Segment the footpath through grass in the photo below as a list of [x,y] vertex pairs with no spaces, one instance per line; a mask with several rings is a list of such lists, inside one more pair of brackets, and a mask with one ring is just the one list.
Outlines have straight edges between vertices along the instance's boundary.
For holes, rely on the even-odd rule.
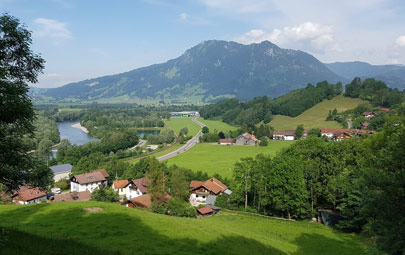
[[273,156],[282,149],[291,145],[295,141],[270,141],[268,146],[264,147],[258,146],[249,146],[235,145],[229,146],[207,143],[198,144],[188,151],[168,160],[168,164],[175,164],[182,167],[188,168],[194,171],[200,170],[209,174],[210,176],[217,173],[224,177],[230,177],[235,164],[240,158],[249,157],[253,157],[259,153],[268,154]]
[[197,119],[208,127],[211,133],[213,133],[215,129],[218,132],[223,131],[224,133],[230,131],[232,131],[238,129],[238,127],[234,126],[232,126],[224,122],[217,120],[205,120],[205,119],[201,117]]
[[[0,254],[26,254],[39,255],[56,254],[60,255],[83,254],[95,254],[99,255],[110,254],[174,254],[178,255],[187,254],[243,254],[256,255],[289,254],[358,255],[367,254],[369,248],[359,236],[336,231],[330,228],[317,223],[299,222],[290,222],[270,219],[262,217],[223,212],[218,216],[201,219],[182,218],[156,214],[138,209],[127,208],[121,205],[96,202],[62,202],[32,205],[0,205],[0,227],[4,227],[6,231],[5,242],[0,248]],[[82,208],[101,207],[104,211],[93,213],[85,212]]]
[[363,103],[367,103],[368,102],[357,98],[342,97],[344,96],[340,95],[330,100],[327,99],[302,113],[302,114],[296,117],[292,117],[280,115],[275,115],[273,119],[269,124],[277,131],[281,131],[291,129],[295,130],[298,125],[303,124],[305,129],[318,128],[343,128],[338,122],[334,121],[327,121],[325,120],[330,110],[332,110],[336,108],[339,112],[354,108]]
[[181,129],[185,127],[187,127],[189,131],[188,135],[193,136],[195,136],[201,129],[201,127],[197,124],[194,122],[193,122],[191,118],[171,118],[170,120],[166,120],[166,122],[175,133],[177,135],[178,135]]

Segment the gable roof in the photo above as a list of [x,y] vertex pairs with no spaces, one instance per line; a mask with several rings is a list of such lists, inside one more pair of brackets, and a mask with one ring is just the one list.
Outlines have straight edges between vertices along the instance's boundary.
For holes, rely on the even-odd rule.
[[220,139],[219,142],[222,143],[233,143],[233,139]]
[[95,172],[99,172],[103,174],[101,175],[105,176],[103,177],[107,179],[109,176],[109,175],[106,171],[105,169],[97,169],[92,171],[89,173]]
[[67,172],[71,172],[71,171],[73,167],[71,164],[63,164],[59,165],[51,166],[50,168],[54,173]]
[[81,191],[83,192],[78,192],[68,193],[56,195],[55,194],[53,202],[63,202],[82,201],[88,201],[91,199],[91,195],[90,191]]
[[[95,182],[106,181],[105,173],[106,174],[108,175],[103,168],[99,170],[95,170],[88,173],[80,174],[78,175],[74,175],[71,179],[76,179],[76,182],[80,184],[94,183]],[[102,170],[104,171],[101,171]]]
[[142,193],[146,193],[147,191],[147,187],[148,187],[150,183],[150,179],[144,177],[142,178],[132,180],[132,181],[136,186]]
[[209,207],[204,207],[202,208],[201,208],[197,210],[199,213],[204,215],[205,214],[212,213],[213,211],[214,210]]
[[217,194],[221,192],[224,192],[228,187],[225,185],[220,181],[214,177],[209,179],[204,182],[196,181],[192,181],[190,184],[191,190],[193,190],[202,186],[204,187],[215,194]]
[[[146,208],[150,208],[151,206],[151,195],[149,194],[145,194],[131,199],[127,201],[127,203],[131,203],[137,206],[138,207]],[[162,204],[163,203],[166,203],[171,197],[170,195],[166,194],[164,194],[161,199]]]
[[248,139],[250,139],[256,142],[259,140],[255,137],[255,136],[250,134],[247,132],[245,132],[245,133],[239,136],[239,137],[242,136]]
[[37,187],[24,186],[20,186],[18,190],[14,193],[12,197],[14,197],[18,196],[24,201],[28,201],[45,196],[46,196],[46,192],[45,192],[41,190]]
[[129,183],[129,181],[127,180],[115,180],[117,181],[113,181],[113,187],[116,189],[118,189],[126,187]]

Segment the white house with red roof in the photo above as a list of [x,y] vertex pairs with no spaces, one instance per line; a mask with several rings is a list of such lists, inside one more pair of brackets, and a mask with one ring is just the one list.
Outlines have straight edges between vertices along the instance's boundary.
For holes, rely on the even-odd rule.
[[24,186],[20,186],[18,190],[13,194],[11,198],[14,203],[25,204],[39,203],[45,201],[47,201],[47,196],[46,192],[41,190],[37,187]]
[[98,189],[100,185],[108,186],[108,179],[109,175],[106,171],[105,169],[99,169],[86,173],[72,176],[70,180],[71,188],[71,192],[77,192],[88,191],[92,192],[97,189]]
[[206,204],[208,200],[209,201],[214,201],[211,203],[215,203],[216,196],[224,193],[229,195],[233,192],[229,190],[227,186],[217,179],[213,177],[203,182],[204,181],[191,181],[190,186],[189,184],[190,190],[190,202],[193,206],[197,206],[201,204]]
[[126,187],[126,198],[129,200],[145,194],[147,193],[147,190],[150,183],[150,179],[146,178],[138,178],[140,179],[135,179],[129,182],[127,186]]

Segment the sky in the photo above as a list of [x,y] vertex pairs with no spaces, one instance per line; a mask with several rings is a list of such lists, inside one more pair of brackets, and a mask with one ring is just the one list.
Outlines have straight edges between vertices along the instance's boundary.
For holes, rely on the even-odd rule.
[[0,0],[0,13],[6,12],[16,17],[32,31],[33,43],[33,51],[40,54],[46,61],[46,67],[35,86],[49,88],[96,77],[124,72],[141,67],[164,62],[179,56],[186,50],[205,40],[225,40],[248,44],[268,40],[283,48],[287,48],[306,51],[325,63],[351,61],[363,61],[373,64],[405,64],[405,0],[304,0],[141,0]]

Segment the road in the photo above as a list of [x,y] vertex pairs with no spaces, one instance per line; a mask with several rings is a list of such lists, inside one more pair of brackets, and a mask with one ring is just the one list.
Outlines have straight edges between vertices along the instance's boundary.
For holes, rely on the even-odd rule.
[[138,144],[128,150],[132,150],[136,148],[137,147],[141,147],[145,145],[147,141],[142,139],[140,139],[138,143]]
[[[199,144],[199,137],[203,136],[202,131],[199,131],[194,137],[187,141],[187,143],[180,148],[176,150],[165,155],[161,156],[157,158],[159,161],[163,161],[176,156],[187,151],[197,144],[198,142]],[[200,116],[197,116],[192,118],[192,121],[199,125],[201,128],[205,126],[207,126],[196,119]]]

